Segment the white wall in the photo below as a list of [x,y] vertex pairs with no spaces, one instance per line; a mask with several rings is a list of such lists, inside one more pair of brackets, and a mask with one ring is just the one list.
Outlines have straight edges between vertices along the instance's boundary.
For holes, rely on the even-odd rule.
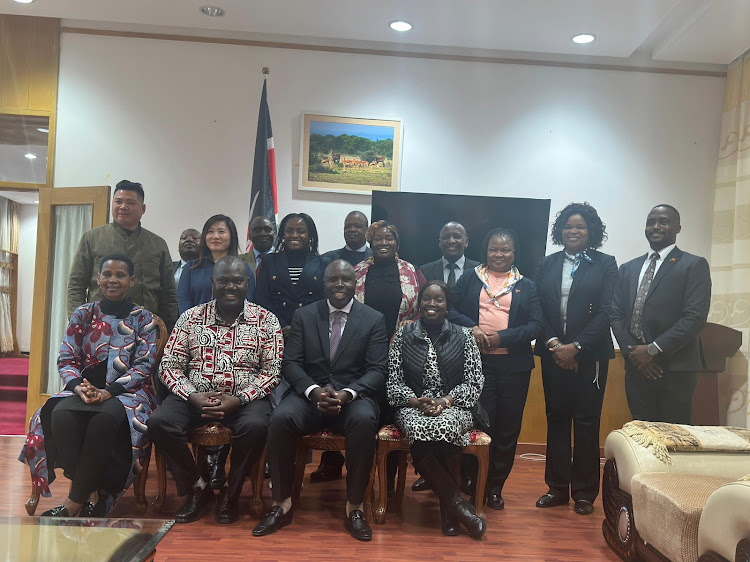
[[349,116],[403,119],[404,127],[402,191],[551,198],[553,213],[572,200],[586,200],[596,206],[608,226],[610,240],[604,248],[623,262],[645,251],[643,228],[647,212],[655,203],[668,202],[680,208],[684,222],[679,246],[698,254],[709,255],[713,187],[719,138],[719,122],[724,80],[719,78],[430,60],[81,35],[62,34],[55,186],[112,185],[124,177],[144,183],[147,195],[143,225],[165,237],[175,257],[178,235],[186,227],[200,228],[207,217],[220,211],[232,215],[242,233],[246,229],[251,171],[263,66],[270,66],[269,97],[275,140],[281,215],[300,210],[311,214],[319,226],[322,251],[341,246],[343,218],[354,207],[369,212],[369,197],[297,191],[300,114],[303,110]]
[[19,258],[18,281],[17,321],[16,334],[20,351],[28,353],[30,345],[33,293],[36,250],[38,205],[30,204],[19,205]]

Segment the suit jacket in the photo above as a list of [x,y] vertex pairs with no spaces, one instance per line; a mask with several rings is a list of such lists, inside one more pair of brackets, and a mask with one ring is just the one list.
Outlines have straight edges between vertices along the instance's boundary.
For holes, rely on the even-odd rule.
[[[426,281],[439,280],[445,282],[443,262],[442,264],[442,258],[435,261],[424,264],[419,269],[424,276]],[[464,269],[463,267],[464,274],[469,270],[474,268],[479,265],[479,262],[466,258],[464,264]]]
[[[536,285],[533,281],[524,277],[514,286],[509,314],[508,329],[498,331],[502,347],[508,348],[512,372],[527,371],[534,369],[534,361],[531,346],[531,341],[542,336],[544,332],[544,320]],[[483,290],[482,282],[473,272],[462,275],[452,289],[453,297],[453,304],[448,316],[450,322],[469,327],[479,325],[479,300]]]
[[172,262],[173,268],[173,273],[176,273],[179,268],[180,268],[182,263],[180,259],[179,261],[174,261]]
[[[654,342],[664,351],[655,358],[663,368],[672,371],[690,371],[701,370],[704,366],[701,354],[699,334],[706,322],[710,306],[711,288],[710,270],[706,259],[683,251],[675,247],[660,266],[651,284],[645,300],[642,318],[642,327],[646,344]],[[611,326],[624,357],[628,357],[628,346],[642,344],[631,332],[633,309],[638,288],[640,272],[648,253],[622,265],[619,270],[610,312]]]
[[322,255],[323,258],[328,258],[331,262],[342,258],[353,266],[355,266],[360,262],[366,259],[372,255],[372,251],[369,246],[362,252],[351,251],[345,247],[327,252]]
[[329,321],[328,302],[324,299],[301,308],[294,314],[289,335],[286,340],[282,365],[282,375],[296,392],[304,396],[305,390],[315,384],[322,386],[330,383],[336,390],[350,388],[363,398],[369,397],[376,401],[382,397],[387,373],[388,346],[383,315],[354,299],[335,357],[330,359]]
[[541,259],[534,278],[537,284],[544,317],[545,333],[535,347],[535,354],[542,356],[550,356],[546,341],[554,337],[567,344],[576,341],[582,346],[580,357],[598,360],[606,360],[614,357],[614,349],[609,327],[610,306],[617,276],[617,265],[614,257],[594,250],[587,250],[592,263],[582,260],[573,279],[568,298],[566,317],[566,329],[563,330],[561,311],[561,290],[564,255],[563,250]]
[[275,314],[279,320],[282,327],[290,325],[295,311],[299,308],[324,298],[323,285],[324,272],[329,260],[320,256],[315,256],[308,253],[304,267],[297,285],[293,285],[288,271],[288,263],[286,251],[264,255],[256,272],[255,302]]

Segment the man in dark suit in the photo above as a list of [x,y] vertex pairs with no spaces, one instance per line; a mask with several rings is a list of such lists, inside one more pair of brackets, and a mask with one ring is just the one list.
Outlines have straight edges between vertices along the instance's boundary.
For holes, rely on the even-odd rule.
[[249,228],[249,238],[253,245],[252,249],[249,253],[240,254],[239,258],[250,266],[252,271],[255,272],[261,260],[263,255],[273,251],[273,244],[276,233],[273,221],[264,216],[257,216],[250,221]]
[[338,259],[342,259],[348,262],[353,266],[372,255],[372,251],[367,245],[365,238],[365,234],[369,224],[366,215],[359,211],[352,211],[345,217],[344,230],[345,247],[327,252],[322,256],[333,261]]
[[172,261],[173,266],[175,285],[179,285],[179,281],[181,276],[183,266],[189,261],[198,258],[201,233],[195,229],[190,228],[183,231],[179,238],[178,249],[180,256],[180,261]]
[[326,267],[324,278],[325,293],[327,298],[298,309],[295,313],[285,345],[282,375],[292,386],[274,411],[269,425],[268,442],[268,456],[272,479],[273,505],[253,531],[254,536],[268,535],[291,523],[293,514],[291,500],[298,437],[328,428],[346,436],[347,498],[345,525],[355,539],[371,541],[372,531],[365,518],[362,506],[375,451],[379,411],[377,399],[383,392],[387,370],[388,347],[383,315],[353,298],[356,284],[354,268],[344,260],[337,260]]
[[634,419],[690,424],[693,393],[697,379],[697,372],[703,368],[700,346],[699,334],[706,322],[710,304],[711,286],[709,266],[705,259],[685,252],[676,247],[676,238],[681,229],[679,212],[671,205],[658,205],[652,209],[647,218],[645,231],[651,250],[647,254],[622,265],[619,270],[610,316],[613,331],[625,358],[626,376],[626,392],[630,409]]
[[443,254],[440,259],[423,265],[419,268],[427,281],[436,280],[444,281],[452,288],[463,273],[476,267],[480,263],[466,258],[463,254],[469,242],[465,229],[459,222],[451,221],[443,226],[439,235],[439,246]]

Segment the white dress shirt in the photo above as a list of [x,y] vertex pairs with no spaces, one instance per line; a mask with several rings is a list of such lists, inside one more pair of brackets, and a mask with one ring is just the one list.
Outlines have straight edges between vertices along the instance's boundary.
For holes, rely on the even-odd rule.
[[186,261],[181,259],[180,264],[176,271],[175,270],[174,275],[175,285],[178,286],[182,271],[183,267],[188,263]]
[[[329,315],[329,342],[331,337],[333,328],[333,312],[343,312],[344,314],[341,320],[341,330],[340,335],[343,335],[347,320],[352,307],[354,299],[352,299],[341,309],[336,308],[327,300]],[[311,391],[321,386],[317,384],[312,384],[305,391],[305,396],[309,399]],[[357,392],[349,388],[344,388],[341,390],[345,390],[351,393],[353,401],[358,396]]]

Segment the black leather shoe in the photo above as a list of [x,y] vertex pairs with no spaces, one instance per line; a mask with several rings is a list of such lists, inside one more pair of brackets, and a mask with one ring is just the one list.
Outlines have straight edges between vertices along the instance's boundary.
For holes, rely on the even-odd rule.
[[497,510],[504,510],[504,499],[503,499],[500,491],[493,491],[488,494],[486,505],[490,508]]
[[461,478],[461,484],[460,488],[463,493],[472,497],[475,493],[475,484],[471,476],[467,474],[463,474]]
[[214,497],[213,491],[211,487],[207,485],[204,489],[193,489],[188,495],[184,504],[175,514],[174,519],[176,523],[189,523],[199,520],[207,510]]
[[541,508],[548,508],[563,505],[568,505],[569,499],[565,497],[557,496],[551,493],[546,493],[538,499],[536,503],[536,507]]
[[418,492],[422,491],[426,491],[431,489],[431,487],[424,478],[420,476],[416,481],[412,484],[411,489]]
[[450,505],[444,506],[442,501],[440,505],[441,523],[441,530],[444,535],[449,536],[455,536],[460,534],[460,524],[455,505]]
[[372,538],[372,530],[366,519],[363,510],[353,510],[345,520],[345,526],[353,538],[362,541],[370,541]]
[[283,527],[291,524],[293,519],[293,507],[284,515],[283,510],[280,506],[272,506],[269,511],[267,511],[261,520],[252,531],[253,536],[264,536],[274,533]]
[[97,513],[97,507],[94,503],[90,502],[85,502],[81,508],[78,514],[79,517],[85,518],[89,518],[100,517]]
[[594,509],[593,505],[590,501],[586,500],[577,500],[575,503],[574,511],[581,515],[588,515],[593,513]]
[[225,463],[226,458],[219,454],[211,470],[210,485],[214,490],[221,490],[226,482]]
[[222,491],[219,502],[216,508],[215,515],[215,520],[221,524],[231,524],[237,521],[238,517],[238,508],[239,498],[230,498],[225,487]]
[[455,504],[458,517],[460,522],[472,538],[479,539],[483,536],[486,531],[487,527],[486,521],[481,517],[477,515],[473,506],[464,499],[459,497]]
[[340,466],[321,463],[315,471],[310,474],[310,482],[317,483],[340,479],[342,476],[342,467]]
[[52,517],[71,517],[70,513],[64,505],[60,505],[53,508],[42,513],[41,516]]

